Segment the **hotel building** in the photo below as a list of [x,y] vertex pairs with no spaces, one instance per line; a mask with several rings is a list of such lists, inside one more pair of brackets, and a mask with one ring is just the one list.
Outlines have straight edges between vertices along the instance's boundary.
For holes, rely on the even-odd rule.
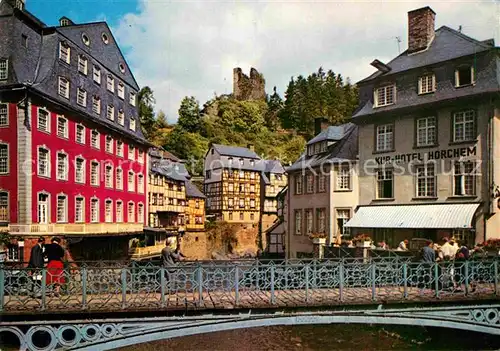
[[435,29],[435,13],[431,8],[426,7],[408,12],[408,49],[386,64],[376,60],[371,63],[378,71],[358,83],[360,104],[352,119],[359,127],[359,206],[353,218],[347,224],[354,232],[369,234],[378,242],[384,240],[394,248],[402,239],[423,238],[435,240],[451,236],[465,240],[471,244],[500,236],[499,192],[500,178],[500,103],[498,99],[500,88],[500,59],[493,40],[477,40],[446,26]]

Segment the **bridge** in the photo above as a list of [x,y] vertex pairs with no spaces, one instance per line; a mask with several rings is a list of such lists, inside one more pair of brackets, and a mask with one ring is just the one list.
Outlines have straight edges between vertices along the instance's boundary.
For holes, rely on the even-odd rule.
[[285,261],[188,262],[167,270],[154,264],[120,265],[109,263],[72,265],[64,270],[65,281],[59,295],[47,281],[51,273],[44,269],[37,273],[41,277],[40,284],[34,284],[30,273],[26,268],[0,267],[0,333],[16,335],[21,349],[38,350],[69,349],[110,349],[143,342],[216,331],[261,326],[297,324],[354,323],[416,325],[454,328],[500,335],[500,304],[498,300],[498,260],[477,260],[449,263],[426,264],[414,262],[404,258],[385,259]]

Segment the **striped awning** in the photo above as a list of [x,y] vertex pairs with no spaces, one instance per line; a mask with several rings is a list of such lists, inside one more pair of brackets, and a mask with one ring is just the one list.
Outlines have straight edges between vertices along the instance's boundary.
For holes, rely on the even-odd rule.
[[388,228],[427,229],[468,229],[472,228],[472,222],[474,215],[480,204],[476,203],[469,203],[465,204],[441,204],[419,205],[398,205],[388,206],[384,205],[378,206],[361,206],[351,219],[347,222],[345,226],[355,228]]

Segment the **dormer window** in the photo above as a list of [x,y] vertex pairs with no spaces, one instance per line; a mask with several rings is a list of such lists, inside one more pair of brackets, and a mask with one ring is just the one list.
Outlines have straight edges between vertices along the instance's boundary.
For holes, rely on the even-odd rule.
[[78,71],[81,73],[85,75],[87,75],[88,67],[88,62],[87,58],[81,55],[80,55],[78,59]]
[[114,92],[114,77],[112,75],[108,75],[107,78],[107,90],[111,92]]
[[420,94],[424,94],[433,93],[436,89],[435,75],[433,74],[429,74],[419,77],[418,84],[418,93]]
[[316,143],[315,145],[314,143],[314,154],[316,154],[320,153],[320,143]]
[[327,151],[327,142],[322,142],[320,146],[320,152],[322,153]]
[[124,99],[124,94],[125,88],[123,83],[121,82],[119,82],[117,86],[117,94],[119,98]]
[[133,131],[137,130],[136,129],[136,122],[135,118],[131,117],[129,123],[129,129]]
[[101,84],[101,71],[99,67],[95,66],[93,68],[93,79],[95,83],[100,84]]
[[239,159],[240,165],[244,165],[244,159],[242,158]]
[[68,64],[70,64],[70,47],[66,44],[61,42],[60,44],[59,53],[59,57],[60,59]]
[[389,85],[377,88],[374,93],[374,107],[379,107],[391,105],[395,103],[396,86],[393,84]]
[[231,166],[232,164],[233,159],[230,157],[228,159],[228,165]]
[[471,66],[462,66],[458,68],[457,68],[455,72],[455,87],[461,87],[469,85],[474,84],[474,68]]

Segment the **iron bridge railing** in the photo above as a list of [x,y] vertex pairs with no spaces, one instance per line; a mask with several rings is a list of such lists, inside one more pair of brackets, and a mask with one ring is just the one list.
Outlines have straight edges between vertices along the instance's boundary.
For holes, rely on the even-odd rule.
[[[60,277],[46,269],[35,271],[19,267],[0,266],[0,313],[30,313],[34,311],[57,312],[184,309],[255,308],[275,307],[316,306],[336,304],[350,304],[395,301],[427,301],[441,299],[471,299],[496,297],[498,290],[499,275],[497,260],[477,260],[428,264],[393,257],[379,260],[327,260],[261,261],[256,260],[238,261],[186,262],[167,269],[153,263],[143,264],[103,264],[67,265]],[[54,282],[60,281],[59,293]]]

